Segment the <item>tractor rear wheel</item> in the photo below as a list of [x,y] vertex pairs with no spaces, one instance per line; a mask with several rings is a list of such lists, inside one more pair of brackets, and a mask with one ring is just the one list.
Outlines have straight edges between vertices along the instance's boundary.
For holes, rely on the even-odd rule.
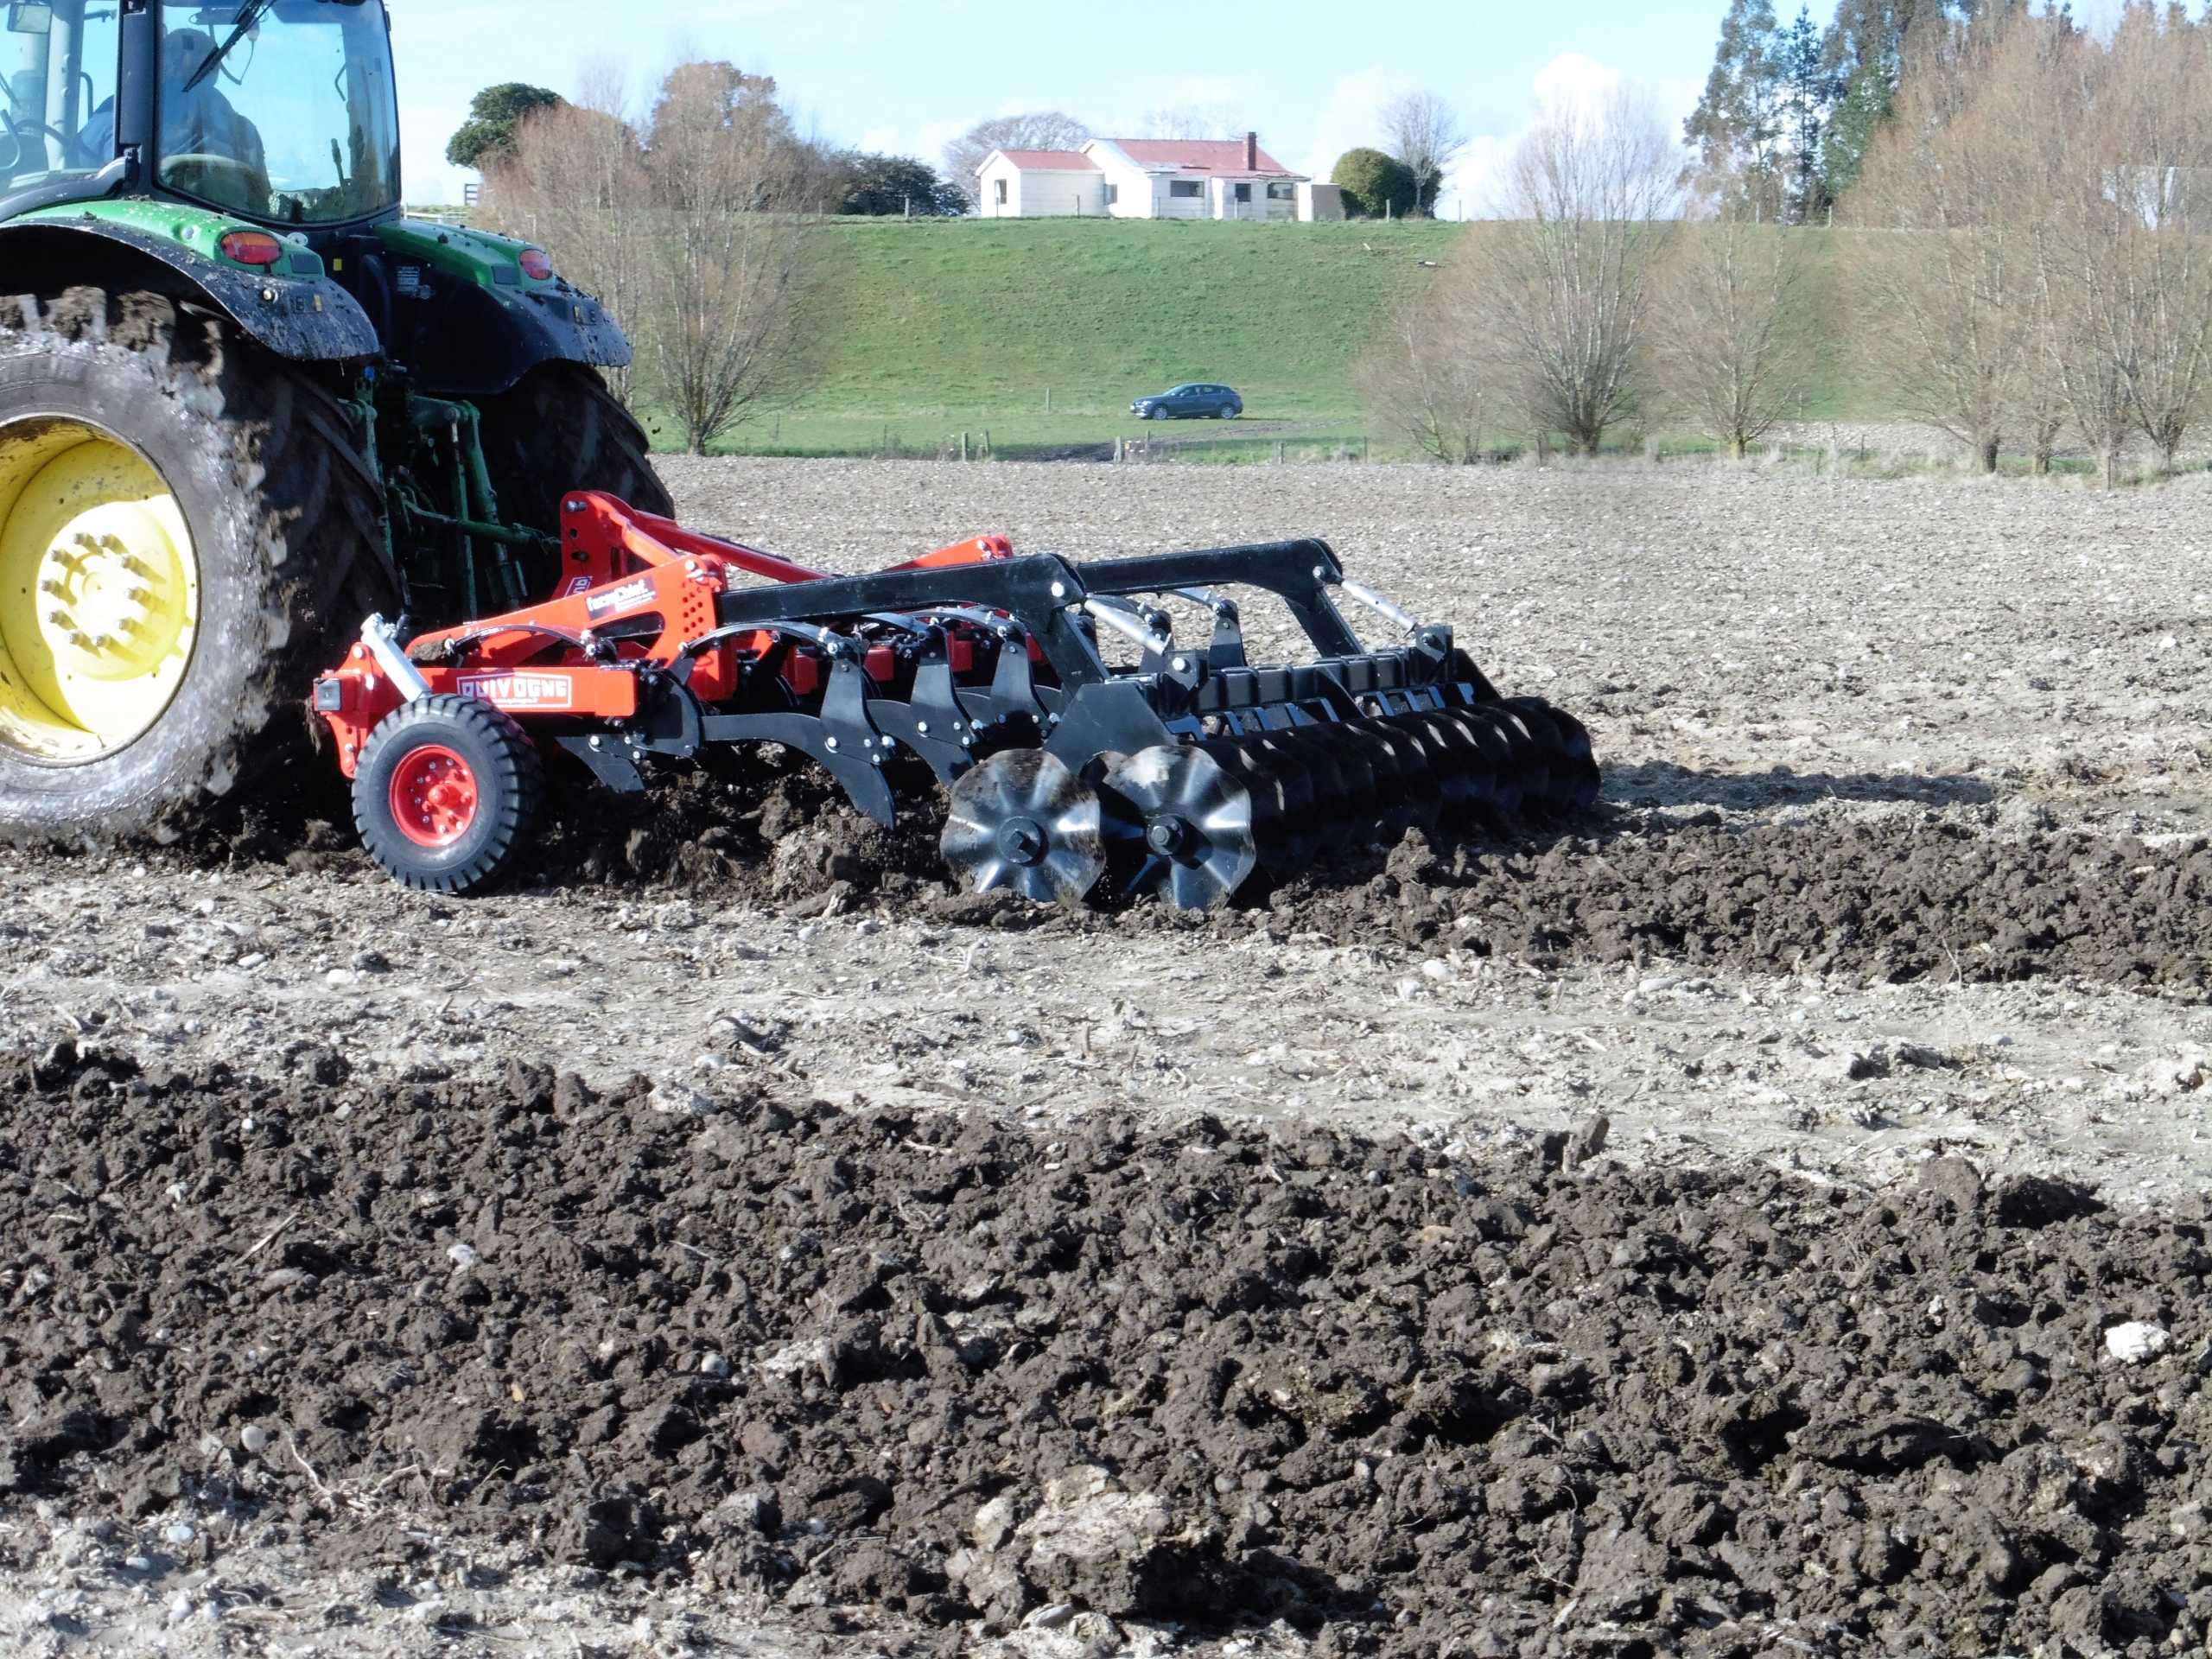
[[[650,463],[650,442],[641,428],[610,392],[598,372],[587,366],[563,361],[538,365],[506,393],[479,400],[483,450],[500,508],[509,519],[556,536],[560,530],[560,504],[566,493],[580,490],[605,491],[643,512],[672,517],[672,500]],[[557,571],[540,572],[531,599],[548,597]]]
[[168,830],[306,741],[300,709],[315,674],[335,660],[369,610],[396,610],[397,587],[383,551],[377,480],[357,451],[344,409],[297,367],[264,351],[209,312],[156,294],[76,288],[57,294],[0,298],[0,838],[111,838]]

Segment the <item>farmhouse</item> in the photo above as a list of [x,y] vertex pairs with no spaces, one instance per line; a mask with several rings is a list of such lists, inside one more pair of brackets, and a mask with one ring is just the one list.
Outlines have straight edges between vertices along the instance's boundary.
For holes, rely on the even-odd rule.
[[1077,151],[994,150],[979,168],[979,212],[987,218],[1076,216],[1309,221],[1343,218],[1339,189],[1286,168],[1260,149],[1255,132],[1237,140],[1092,139]]

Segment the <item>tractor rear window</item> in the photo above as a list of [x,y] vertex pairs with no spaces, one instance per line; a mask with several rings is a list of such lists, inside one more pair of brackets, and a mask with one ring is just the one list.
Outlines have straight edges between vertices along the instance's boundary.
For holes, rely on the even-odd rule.
[[169,188],[245,216],[287,225],[329,224],[359,219],[397,203],[400,186],[398,126],[386,22],[381,0],[231,0],[212,4],[164,0],[158,116],[160,178]]
[[0,65],[5,65],[4,98],[0,99],[0,195],[95,170],[115,158],[114,96],[118,63],[118,0],[51,0],[50,4],[14,0],[4,5],[5,39],[0,39]]

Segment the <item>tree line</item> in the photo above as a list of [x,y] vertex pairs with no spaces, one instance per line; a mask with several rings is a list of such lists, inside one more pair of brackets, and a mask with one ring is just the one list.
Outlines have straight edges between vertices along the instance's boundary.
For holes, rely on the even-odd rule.
[[480,92],[448,157],[484,173],[482,210],[491,226],[547,246],[565,276],[599,299],[629,335],[637,354],[631,367],[608,372],[618,397],[664,412],[696,454],[741,423],[771,390],[791,340],[790,300],[804,219],[829,213],[936,216],[963,210],[931,168],[906,158],[833,150],[798,131],[777,95],[775,80],[717,60],[682,62],[661,80],[643,118],[632,116],[616,82],[593,83],[573,102],[549,91],[512,83]]
[[[1548,113],[1523,135],[1508,164],[1500,221],[1478,226],[1431,289],[1405,308],[1362,371],[1372,401],[1427,453],[1464,462],[1501,442],[1562,442],[1592,454],[1616,429],[1672,422],[1694,424],[1738,456],[1795,413],[1820,353],[1905,416],[1949,433],[1988,472],[2008,450],[2044,473],[2063,447],[2095,455],[2108,483],[2139,442],[2168,472],[2212,406],[2212,24],[2135,0],[2103,31],[2016,3],[1900,8],[1847,0],[1826,36],[1807,17],[1778,26],[1764,0],[1737,0],[1725,22],[1714,73],[1685,130],[1693,165],[1644,102],[1621,92]],[[1808,276],[1815,261],[1834,286],[1815,296]]]

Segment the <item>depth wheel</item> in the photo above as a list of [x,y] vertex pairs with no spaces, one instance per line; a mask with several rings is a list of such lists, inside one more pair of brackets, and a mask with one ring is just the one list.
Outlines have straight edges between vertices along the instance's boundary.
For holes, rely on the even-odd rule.
[[536,748],[515,721],[487,702],[468,697],[441,694],[408,703],[379,723],[365,746],[353,785],[355,818],[365,848],[381,868],[405,886],[421,890],[464,893],[486,887],[505,874],[524,848],[543,799],[543,772]]
[[970,770],[952,786],[950,812],[939,844],[948,863],[968,874],[977,893],[1004,887],[1037,901],[1079,906],[1106,868],[1100,797],[1060,760],[1039,748],[1001,750]]

